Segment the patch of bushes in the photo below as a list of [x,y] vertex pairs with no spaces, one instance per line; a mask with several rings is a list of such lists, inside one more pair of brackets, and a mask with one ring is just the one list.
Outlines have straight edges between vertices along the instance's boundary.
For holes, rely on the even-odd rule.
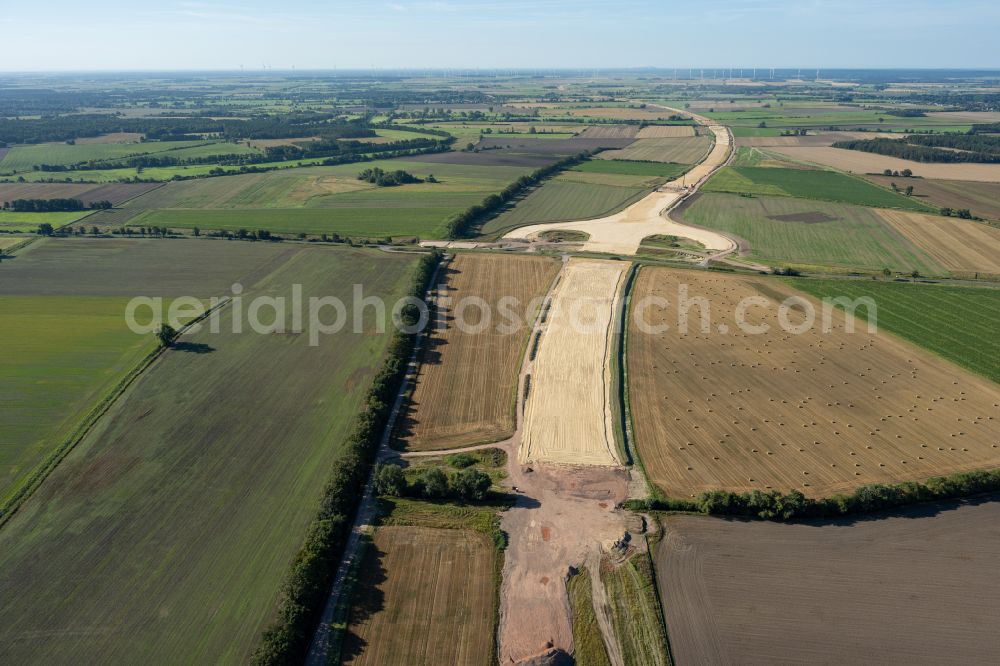
[[[323,491],[318,513],[311,524],[302,548],[296,556],[283,586],[276,621],[263,635],[261,644],[252,657],[253,663],[270,665],[301,664],[306,656],[313,633],[319,620],[350,532],[350,528],[383,431],[389,420],[392,404],[402,379],[416,338],[397,331],[393,336],[385,361],[373,380],[365,400],[365,404],[344,444],[343,453],[333,465],[329,479]],[[410,296],[422,298],[440,258],[440,253],[436,252],[421,259],[409,292]]]
[[404,170],[386,171],[378,167],[365,169],[357,175],[358,180],[362,180],[380,187],[387,187],[424,182],[421,179]]
[[481,203],[471,206],[464,211],[453,216],[447,223],[447,236],[453,238],[460,238],[466,236],[473,225],[489,215],[496,213],[511,201],[525,193],[528,189],[537,185],[542,181],[564,170],[577,165],[589,158],[594,153],[585,151],[536,170],[519,178],[499,193],[487,196]]
[[436,467],[431,467],[422,471],[413,483],[408,483],[400,465],[388,463],[380,466],[376,473],[375,487],[379,495],[393,497],[411,497],[427,499],[457,499],[465,501],[483,501],[488,496],[492,483],[490,476],[484,472],[468,466],[448,474]]
[[1000,491],[1000,469],[965,472],[943,477],[935,477],[923,482],[911,481],[894,484],[869,484],[861,487],[852,493],[824,498],[806,498],[801,492],[794,490],[784,494],[778,491],[765,492],[757,490],[745,493],[735,493],[724,491],[704,491],[695,500],[669,499],[631,500],[625,503],[630,510],[688,511],[714,515],[740,516],[779,521],[801,518],[828,518],[895,508],[925,502],[960,498],[988,492]]

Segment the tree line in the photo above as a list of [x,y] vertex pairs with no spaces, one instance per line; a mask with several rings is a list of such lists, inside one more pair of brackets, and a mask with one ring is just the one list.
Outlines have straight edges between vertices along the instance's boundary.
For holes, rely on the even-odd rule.
[[[957,135],[941,134],[912,136],[899,139],[884,138],[840,141],[834,143],[833,147],[879,154],[920,162],[963,163],[1000,163],[1000,153],[990,137],[979,137],[967,135]],[[975,138],[986,138],[992,141],[975,142]],[[962,149],[958,146],[969,146]]]
[[32,213],[51,212],[70,212],[81,211],[89,209],[96,210],[109,209],[113,207],[111,202],[106,200],[91,202],[88,207],[82,200],[71,198],[55,198],[53,199],[19,199],[3,202],[3,210],[8,210],[14,212],[28,212]]
[[[252,657],[252,663],[270,665],[301,664],[307,654],[311,638],[321,615],[350,532],[351,525],[379,444],[382,432],[386,426],[415,341],[415,336],[396,331],[390,343],[385,362],[377,373],[365,398],[363,410],[355,419],[340,456],[333,465],[320,501],[319,509],[308,530],[304,544],[295,558],[283,585],[276,620],[263,634],[261,643]],[[421,300],[440,259],[440,254],[436,252],[421,257],[408,294]]]
[[550,165],[536,170],[519,178],[497,194],[492,194],[483,199],[481,203],[472,205],[467,209],[451,217],[447,223],[447,235],[452,238],[461,238],[468,234],[473,225],[483,220],[486,216],[495,214],[507,204],[544,180],[566,169],[576,165],[590,158],[594,152],[585,151],[569,157],[564,158]]
[[739,516],[778,521],[803,518],[828,518],[900,507],[925,502],[961,498],[983,493],[1000,491],[1000,469],[961,472],[948,476],[932,478],[922,482],[911,481],[894,484],[867,484],[848,494],[841,494],[826,498],[808,498],[795,489],[787,493],[755,491],[740,493],[724,491],[705,491],[694,500],[657,498],[646,500],[632,500],[626,503],[629,508],[636,511],[650,510],[689,511],[715,515]]
[[376,135],[363,119],[345,120],[337,113],[297,112],[281,115],[265,115],[248,118],[172,117],[127,117],[110,114],[87,114],[33,118],[0,118],[0,142],[7,144],[28,144],[66,141],[120,132],[143,134],[148,140],[178,140],[182,137],[213,135],[232,140],[259,139],[281,139],[308,136],[319,136],[331,138],[364,138]]
[[483,501],[488,495],[493,482],[489,475],[473,467],[467,467],[447,474],[437,467],[430,467],[422,471],[412,483],[408,481],[401,467],[397,464],[390,463],[379,466],[375,479],[375,488],[378,495],[394,497],[415,497],[427,499],[457,499],[467,501]]

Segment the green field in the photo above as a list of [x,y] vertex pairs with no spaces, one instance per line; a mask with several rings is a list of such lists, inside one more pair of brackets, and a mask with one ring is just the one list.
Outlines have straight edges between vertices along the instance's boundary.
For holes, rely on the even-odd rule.
[[479,232],[486,236],[496,236],[518,227],[543,222],[597,218],[614,213],[639,199],[648,192],[647,188],[615,186],[573,182],[556,178],[548,181],[519,201],[511,208],[485,223]]
[[[293,234],[337,233],[343,236],[375,237],[400,236],[441,237],[448,218],[502,189],[529,169],[519,167],[458,165],[397,160],[317,167],[173,182],[129,202],[121,211],[123,221],[134,226],[161,226],[210,230],[266,229],[274,233]],[[373,166],[389,170],[402,169],[424,180],[432,175],[438,181],[379,188],[358,180],[357,175],[361,170]]]
[[934,208],[917,200],[874,185],[862,179],[832,171],[759,167],[748,166],[744,167],[723,167],[701,189],[707,192],[727,192],[741,194],[766,195],[795,197],[876,207],[893,208],[926,212],[937,212]]
[[[682,214],[687,222],[729,233],[749,242],[751,257],[775,265],[825,266],[878,271],[885,267],[906,272],[917,270],[924,274],[944,274],[944,269],[937,262],[885,222],[873,211],[864,207],[786,197],[761,196],[749,198],[728,194],[701,194]],[[784,171],[779,169],[765,169],[769,171]]]
[[[961,366],[1000,383],[1000,290],[992,288],[966,287],[874,281],[818,280],[795,280],[790,282],[797,288],[819,298],[844,296],[855,298],[869,296],[877,303],[877,323],[880,329],[888,330]],[[863,308],[858,310],[859,316],[868,316]]]
[[[28,146],[14,146],[0,162],[0,172],[23,171],[31,171],[35,164],[69,165],[91,161],[121,158],[134,155],[166,153],[172,156],[182,156],[185,150],[205,150],[197,147],[204,146],[209,142],[201,141],[178,141],[172,142],[120,143],[70,145],[63,143],[40,144]],[[202,154],[220,154],[221,145],[211,144],[214,149]],[[233,144],[222,144],[233,149],[222,152],[240,152],[240,146]],[[44,174],[46,177],[60,179],[64,175],[60,172]]]
[[0,366],[0,475],[0,508],[40,464],[70,436],[86,413],[153,348],[152,336],[139,337],[127,328],[124,318],[126,299],[121,297],[21,296],[0,296],[0,338],[3,342],[4,361]]
[[[358,335],[349,327],[310,346],[307,334],[232,333],[233,306],[223,309],[218,334],[208,328],[186,337],[145,372],[0,532],[0,661],[7,663],[246,663],[275,612],[283,580],[316,511],[323,486],[387,345],[388,335],[376,335],[371,307]],[[303,284],[303,296],[339,296],[352,312],[352,283],[363,283],[366,296],[382,295],[391,302],[406,293],[416,261],[412,255],[302,247],[286,263],[243,292],[246,299],[261,294],[289,296],[292,284]]]
[[574,642],[574,660],[581,666],[610,666],[610,662],[593,606],[592,581],[588,570],[584,569],[577,574],[571,577],[567,583],[568,592],[572,616],[572,627]]
[[55,229],[72,223],[92,213],[92,211],[85,210],[73,212],[44,212],[40,213],[0,212],[0,229],[11,232],[15,231],[30,232],[35,232],[41,224],[48,223]]
[[667,666],[671,664],[662,613],[654,582],[649,552],[639,552],[617,567],[601,576],[606,589],[612,622],[625,663],[632,664]]
[[570,170],[572,171],[605,174],[616,174],[655,177],[670,179],[678,177],[688,169],[685,165],[661,162],[647,162],[623,160],[607,160],[593,159],[586,161]]
[[639,139],[622,149],[606,151],[600,154],[601,159],[670,162],[690,165],[700,162],[708,153],[714,141],[710,136],[693,136],[692,137]]
[[[336,234],[349,237],[401,237],[442,238],[446,232],[446,222],[448,217],[466,207],[404,207],[382,208],[371,206],[366,208],[257,210],[154,210],[141,213],[129,222],[129,226],[156,226],[180,229],[199,228],[204,231],[219,230],[236,231],[240,229],[265,230],[279,234]],[[468,205],[479,202],[479,196],[468,200]]]

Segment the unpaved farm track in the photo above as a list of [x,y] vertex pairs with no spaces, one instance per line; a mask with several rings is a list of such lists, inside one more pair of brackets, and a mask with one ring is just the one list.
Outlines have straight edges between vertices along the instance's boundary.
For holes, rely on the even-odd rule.
[[552,295],[533,371],[525,412],[525,427],[518,456],[522,463],[541,461],[571,464],[621,465],[614,442],[610,395],[612,351],[614,316],[628,267],[624,262],[572,259],[563,269],[562,278]]
[[[733,240],[717,232],[680,223],[670,218],[669,211],[694,192],[711,175],[730,160],[733,140],[729,128],[712,123],[706,118],[694,116],[695,120],[708,126],[715,136],[715,144],[705,159],[680,178],[665,184],[638,202],[618,213],[601,219],[531,225],[506,233],[505,239],[537,239],[542,232],[550,230],[574,230],[586,233],[591,237],[582,246],[582,251],[627,255],[636,255],[643,238],[653,235],[672,235],[690,239],[702,244],[718,257],[734,252],[739,248]],[[661,107],[672,111],[678,110]]]

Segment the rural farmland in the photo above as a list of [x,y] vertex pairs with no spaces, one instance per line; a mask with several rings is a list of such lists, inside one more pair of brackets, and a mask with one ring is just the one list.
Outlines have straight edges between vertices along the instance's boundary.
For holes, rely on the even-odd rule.
[[[0,590],[30,580],[32,595],[4,595],[0,607],[0,652],[4,661],[22,661],[29,655],[62,662],[157,657],[173,661],[244,662],[274,615],[284,575],[301,542],[328,473],[387,344],[389,335],[355,336],[347,329],[312,346],[304,334],[242,335],[233,331],[233,306],[222,309],[219,334],[207,327],[184,337],[143,374],[0,531]],[[293,283],[301,284],[305,295],[339,293],[350,304],[351,282],[364,282],[367,293],[399,298],[405,293],[415,262],[411,255],[379,255],[370,251],[301,248],[269,274],[248,285],[245,294],[287,294]],[[41,633],[60,633],[65,639],[40,646],[34,638]],[[92,630],[100,625],[121,627],[114,632]],[[367,313],[365,328],[373,327],[372,312]]]
[[[641,270],[632,299],[634,305],[649,297],[668,298],[674,305],[666,308],[650,300],[642,311],[633,309],[629,330],[629,386],[637,452],[649,480],[666,496],[687,498],[712,489],[734,491],[798,490],[807,496],[822,497],[850,491],[868,483],[889,483],[997,466],[1000,462],[1000,387],[958,369],[947,362],[884,334],[872,335],[862,323],[850,334],[839,311],[831,310],[830,332],[824,332],[818,311],[815,325],[797,334],[778,326],[778,304],[797,292],[774,280],[648,268]],[[745,310],[746,328],[734,325],[737,303],[752,296],[754,307]],[[684,289],[688,300],[698,299],[685,328],[678,302]],[[792,310],[786,313],[791,328],[804,323],[806,314]],[[714,317],[705,330],[702,317]]]
[[[984,7],[772,5],[658,6],[400,2],[378,7],[226,6],[213,0],[141,13],[53,0],[8,10],[0,103],[0,664],[86,664],[634,666],[688,664],[989,663],[997,651],[994,567],[1000,459],[1000,73],[982,66],[1000,57]],[[737,61],[741,52],[790,67],[675,68],[669,59]],[[898,45],[962,43],[949,53]],[[835,61],[870,63],[867,70],[824,67]],[[876,69],[892,59],[907,59],[906,69]]]
[[[436,324],[431,334],[400,436],[407,450],[438,450],[503,439],[513,434],[515,400],[521,361],[543,299],[560,267],[556,259],[536,257],[506,257],[482,254],[461,254],[441,270],[437,291]],[[505,298],[510,318],[500,318],[500,299]],[[460,397],[452,394],[455,386],[463,387]],[[486,311],[466,299],[485,304]]]
[[817,523],[780,524],[682,516],[664,517],[666,535],[656,555],[658,581],[670,631],[671,648],[677,663],[819,663],[835,653],[843,662],[904,662],[918,664],[989,661],[1000,647],[1000,638],[986,627],[997,612],[997,580],[992,571],[998,555],[996,539],[983,537],[985,528],[996,523],[1000,504],[992,497],[966,503],[935,504],[877,516],[866,520]]

